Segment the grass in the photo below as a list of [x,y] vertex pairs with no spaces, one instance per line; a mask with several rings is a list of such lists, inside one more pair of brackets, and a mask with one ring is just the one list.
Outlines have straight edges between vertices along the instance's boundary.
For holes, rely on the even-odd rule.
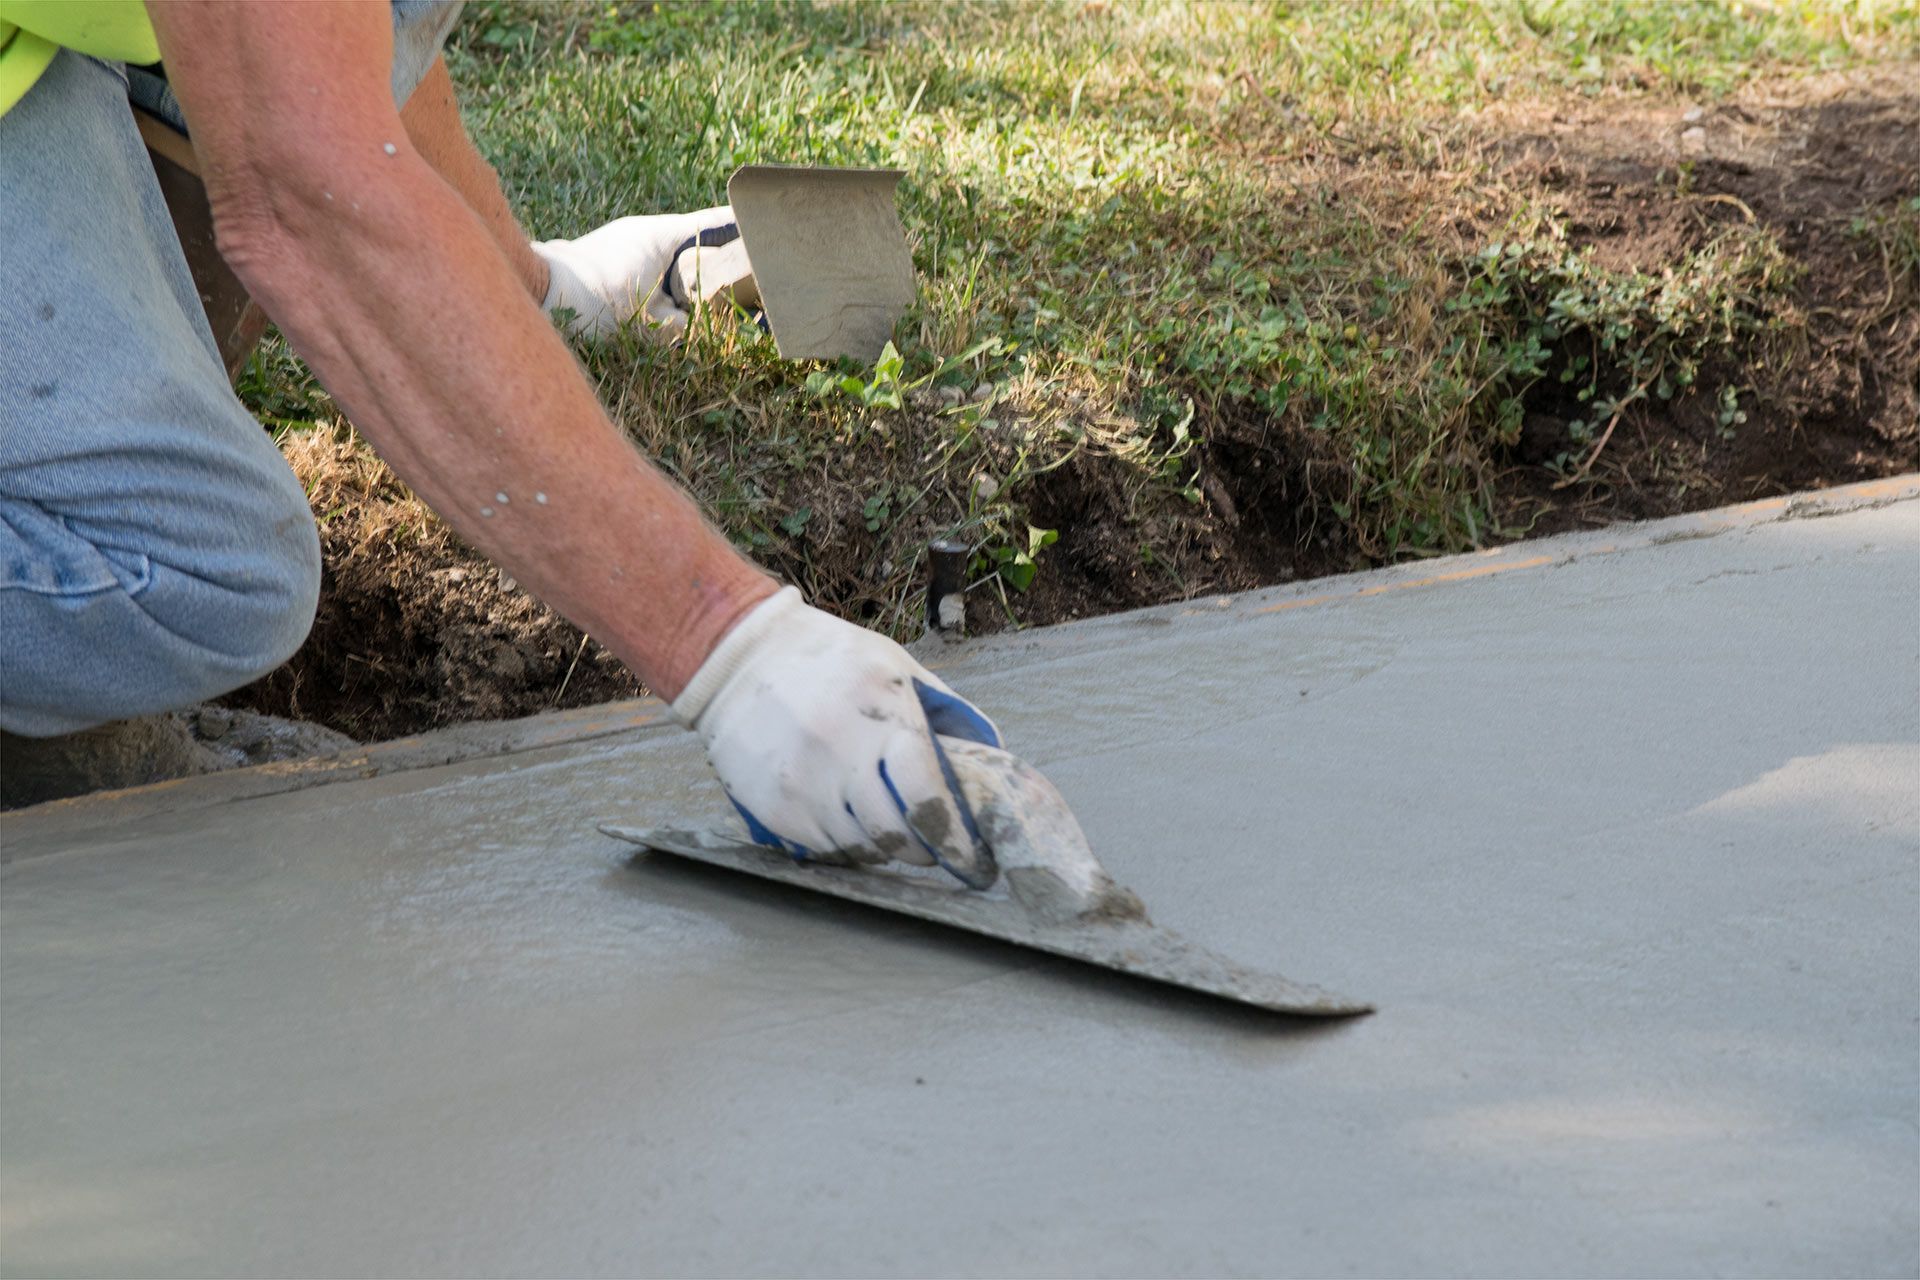
[[[1470,549],[1522,531],[1501,490],[1504,462],[1543,383],[1579,407],[1552,466],[1577,483],[1624,409],[1645,398],[1707,396],[1734,430],[1742,415],[1739,385],[1707,385],[1713,354],[1757,342],[1782,315],[1795,272],[1768,229],[1740,221],[1661,263],[1605,264],[1581,249],[1554,202],[1491,177],[1483,120],[1569,101],[1712,103],[1754,78],[1912,55],[1920,43],[1920,9],[1907,0],[1528,0],[1401,0],[1368,4],[1088,3],[497,5],[471,8],[448,54],[473,132],[535,236],[576,235],[617,215],[717,204],[735,166],[764,161],[897,166],[922,294],[881,368],[828,370],[779,362],[766,336],[726,315],[707,315],[683,347],[662,351],[634,338],[582,353],[613,412],[650,454],[702,496],[731,535],[833,607],[900,634],[915,630],[917,553],[929,536],[964,537],[1010,609],[1090,520],[1169,596],[1209,585],[1195,529],[1228,522],[1325,549],[1337,566]],[[329,407],[280,348],[268,346],[242,390],[282,430],[329,418]],[[1914,273],[1912,207],[1861,211],[1859,223]]]

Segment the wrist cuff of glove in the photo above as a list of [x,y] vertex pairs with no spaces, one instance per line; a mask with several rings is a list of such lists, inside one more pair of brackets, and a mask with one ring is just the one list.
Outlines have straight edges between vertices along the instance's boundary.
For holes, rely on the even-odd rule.
[[787,586],[752,609],[724,636],[671,705],[672,713],[685,725],[696,728],[701,715],[712,700],[742,668],[752,660],[766,641],[785,625],[796,612],[807,608],[797,587]]

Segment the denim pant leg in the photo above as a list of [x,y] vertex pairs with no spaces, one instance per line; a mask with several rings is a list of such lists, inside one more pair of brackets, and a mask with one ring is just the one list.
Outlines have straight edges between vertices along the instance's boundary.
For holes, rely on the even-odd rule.
[[292,655],[311,625],[319,579],[318,539],[303,491],[265,432],[233,396],[158,187],[130,116],[123,77],[109,65],[63,50],[27,95],[0,120],[0,535],[0,729],[30,736],[53,735],[218,695],[256,678]]

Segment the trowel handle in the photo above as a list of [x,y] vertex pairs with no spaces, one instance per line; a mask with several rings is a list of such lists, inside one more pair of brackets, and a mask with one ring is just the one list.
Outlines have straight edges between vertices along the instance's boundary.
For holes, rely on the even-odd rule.
[[707,302],[723,294],[747,308],[759,307],[760,298],[744,242],[735,223],[709,229],[686,241],[675,251],[663,287],[679,307],[690,310],[698,303]]

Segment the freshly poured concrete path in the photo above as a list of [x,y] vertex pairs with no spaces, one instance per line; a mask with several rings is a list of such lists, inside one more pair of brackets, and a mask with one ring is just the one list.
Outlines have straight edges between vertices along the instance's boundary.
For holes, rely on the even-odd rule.
[[979,698],[1075,803],[1096,848],[1166,923],[1227,952],[1379,1003],[1377,1016],[1328,1026],[1253,1015],[818,898],[670,865],[637,866],[593,825],[696,818],[716,801],[693,742],[644,704],[497,732],[508,755],[407,769],[476,748],[421,741],[306,770],[259,771],[34,810],[0,820],[0,1269],[7,1273],[1556,1274],[1916,1274],[1920,1259],[1920,477],[1906,481],[1009,637],[943,656],[946,676]]

